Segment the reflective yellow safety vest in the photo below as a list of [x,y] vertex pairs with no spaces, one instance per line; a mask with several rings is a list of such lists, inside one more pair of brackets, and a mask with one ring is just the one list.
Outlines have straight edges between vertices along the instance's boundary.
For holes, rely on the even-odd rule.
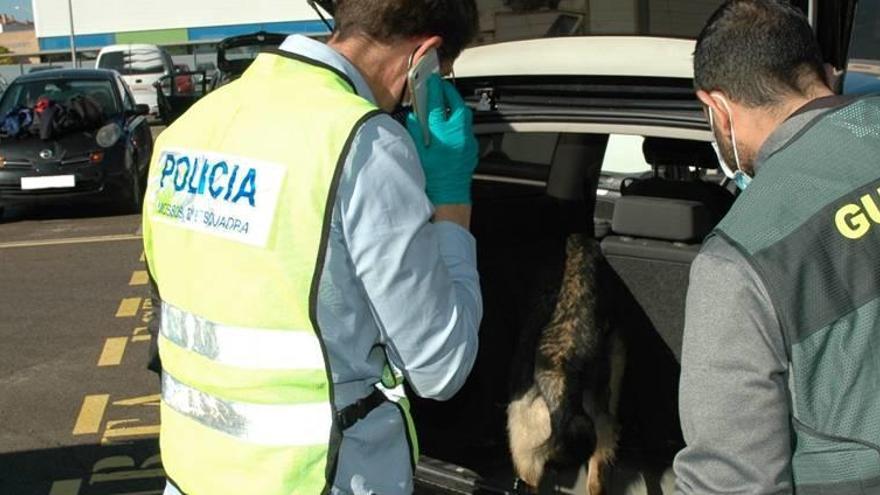
[[[172,125],[157,139],[144,208],[144,249],[162,296],[162,328],[159,344],[163,366],[160,444],[166,474],[183,492],[191,495],[254,494],[312,494],[326,492],[333,481],[341,431],[387,398],[375,393],[343,411],[335,411],[329,365],[316,314],[319,278],[322,272],[336,188],[352,138],[361,124],[379,111],[373,104],[358,96],[347,76],[319,63],[281,52],[261,54],[239,80],[210,94]],[[399,381],[384,377],[384,385],[397,387],[386,396],[405,406]]]

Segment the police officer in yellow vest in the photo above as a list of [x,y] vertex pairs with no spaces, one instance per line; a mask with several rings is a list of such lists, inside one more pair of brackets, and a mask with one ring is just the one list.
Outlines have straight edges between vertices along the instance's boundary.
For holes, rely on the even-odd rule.
[[407,98],[406,73],[429,49],[436,48],[446,69],[477,32],[477,13],[473,0],[342,0],[337,3],[335,32],[328,44],[293,35],[276,51],[261,54],[240,79],[206,96],[158,138],[144,208],[144,250],[162,296],[162,322],[159,343],[163,367],[161,453],[168,479],[167,494],[218,495],[227,494],[410,493],[418,445],[401,383],[405,379],[419,396],[444,400],[459,390],[474,363],[482,306],[476,269],[475,241],[469,232],[471,177],[478,155],[469,111],[451,84],[432,78],[430,90],[430,147],[426,147],[416,118],[402,125],[388,114]]
[[696,93],[706,108],[724,171],[742,191],[733,207],[704,245],[692,268],[687,303],[680,390],[681,421],[687,446],[675,459],[678,494],[880,494],[880,236],[880,96],[835,97],[827,84],[819,49],[806,17],[787,2],[776,0],[730,0],[713,15],[699,37],[694,57]]

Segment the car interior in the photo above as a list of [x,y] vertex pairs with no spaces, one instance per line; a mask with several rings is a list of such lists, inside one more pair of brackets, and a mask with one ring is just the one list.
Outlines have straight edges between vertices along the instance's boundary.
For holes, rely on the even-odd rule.
[[61,103],[66,104],[76,96],[88,96],[94,99],[102,108],[105,116],[111,116],[118,112],[117,100],[108,81],[100,80],[53,80],[49,81],[37,81],[17,84],[12,87],[7,97],[3,99],[0,113],[5,114],[18,106],[32,107],[40,97],[44,96]]
[[[480,135],[481,154],[473,188],[473,231],[478,243],[478,263],[484,300],[479,354],[468,382],[457,396],[447,402],[413,399],[422,453],[431,459],[422,462],[419,483],[430,483],[432,463],[448,463],[468,469],[477,484],[486,492],[510,491],[514,478],[506,440],[506,408],[510,398],[510,384],[525,353],[535,351],[528,337],[549,320],[561,280],[566,236],[575,232],[593,232],[611,269],[599,284],[614,302],[613,320],[628,349],[620,409],[621,435],[611,493],[671,493],[670,467],[675,453],[683,447],[677,408],[678,373],[689,267],[707,234],[730,207],[734,197],[717,176],[717,159],[707,141],[604,134],[499,132]],[[567,492],[583,481],[582,469],[561,469],[544,477],[548,492]],[[641,492],[625,488],[634,484],[644,487]],[[449,479],[437,481],[448,489]]]

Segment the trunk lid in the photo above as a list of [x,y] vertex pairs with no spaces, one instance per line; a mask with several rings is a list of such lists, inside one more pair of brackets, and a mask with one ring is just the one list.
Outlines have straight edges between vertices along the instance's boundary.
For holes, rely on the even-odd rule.
[[473,104],[477,111],[476,118],[479,123],[506,121],[600,122],[639,125],[658,125],[696,129],[706,129],[704,116],[693,92],[691,55],[694,48],[694,41],[681,39],[626,36],[581,36],[576,37],[527,40],[481,46],[465,51],[455,65],[454,71],[456,83],[463,96]]
[[236,76],[242,74],[253,61],[263,48],[279,46],[288,35],[261,31],[256,33],[226,38],[217,45],[217,67],[225,73]]

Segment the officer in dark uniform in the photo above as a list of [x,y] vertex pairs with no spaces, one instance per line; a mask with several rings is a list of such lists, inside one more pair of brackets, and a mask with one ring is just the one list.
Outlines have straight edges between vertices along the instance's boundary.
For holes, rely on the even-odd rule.
[[774,0],[731,0],[722,5],[699,36],[694,59],[696,92],[706,108],[725,173],[743,190],[733,207],[706,242],[692,268],[685,325],[680,402],[683,432],[688,445],[675,460],[678,493],[799,493],[867,494],[880,492],[880,196],[880,97],[845,98],[833,95],[826,82],[819,48],[806,18],[786,2]]

